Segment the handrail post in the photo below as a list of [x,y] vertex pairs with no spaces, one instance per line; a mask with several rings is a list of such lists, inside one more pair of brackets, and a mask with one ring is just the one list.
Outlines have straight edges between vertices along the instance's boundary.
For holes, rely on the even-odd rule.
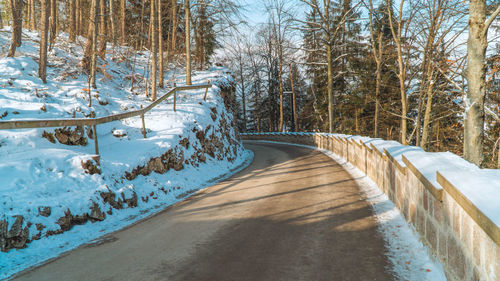
[[205,92],[204,97],[204,101],[206,101],[208,91],[208,87],[207,86]]
[[95,124],[91,126],[93,126],[93,133],[95,149],[95,154],[98,155],[99,155],[98,140],[96,127],[97,127]]
[[175,113],[176,110],[176,103],[177,91],[175,88],[174,94],[174,98],[173,109]]
[[[146,138],[147,138],[146,131],[145,123],[144,112],[142,112],[140,116],[141,116],[142,122],[142,129],[143,137]],[[140,107],[142,111],[143,107],[143,106],[141,105]]]

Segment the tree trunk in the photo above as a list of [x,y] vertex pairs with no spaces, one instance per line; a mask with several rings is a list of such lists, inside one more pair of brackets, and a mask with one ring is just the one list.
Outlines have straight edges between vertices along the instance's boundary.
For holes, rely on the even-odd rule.
[[89,82],[92,87],[96,90],[96,69],[97,61],[96,55],[97,51],[98,29],[98,12],[99,0],[92,0],[91,11],[91,21],[89,24],[89,37],[91,37],[90,58],[90,73]]
[[106,54],[107,42],[108,39],[107,34],[107,17],[106,0],[100,0],[99,11],[99,20],[100,24],[99,25],[100,41],[99,54],[102,59],[105,59]]
[[127,37],[126,30],[126,0],[121,0],[120,4],[121,8],[121,44],[124,45],[126,41]]
[[151,54],[152,58],[151,69],[151,98],[153,101],[156,100],[157,90],[156,82],[157,80],[157,75],[156,71],[157,63],[157,35],[158,35],[156,30],[157,22],[156,0],[150,0],[150,9],[151,15],[150,13],[151,36],[150,40],[151,42]]
[[110,26],[111,40],[115,45],[116,41],[116,38],[114,14],[115,14],[114,8],[114,0],[109,0],[109,20]]
[[48,35],[49,13],[50,13],[49,8],[49,0],[41,0],[41,23],[40,46],[40,51],[39,60],[40,58],[39,67],[39,78],[46,84],[46,77],[47,57],[47,53],[48,45],[47,47],[48,39]]
[[3,29],[3,25],[2,12],[2,8],[0,5],[0,29]]
[[75,32],[77,36],[81,35],[82,33],[82,24],[80,19],[81,15],[81,0],[76,0],[75,6]]
[[51,0],[50,11],[50,16],[49,23],[50,27],[49,36],[49,50],[52,50],[55,40],[57,29],[57,0]]
[[157,16],[158,28],[158,42],[159,64],[159,87],[162,88],[164,87],[164,50],[163,29],[162,22],[163,24],[162,8],[161,1],[163,0],[158,0],[157,2],[158,18]]
[[242,95],[243,123],[243,132],[245,132],[247,131],[247,127],[246,108],[246,104],[245,79],[243,69],[243,60],[241,52],[238,54],[239,64],[239,72],[241,84]]
[[378,36],[378,50],[374,50],[374,55],[376,63],[376,74],[377,72],[376,78],[375,101],[375,105],[374,128],[374,138],[378,138],[379,136],[379,127],[380,105],[380,89],[382,81],[381,75],[382,69],[382,53],[383,55],[382,46],[382,33],[380,32]]
[[298,124],[298,120],[296,108],[296,97],[294,85],[293,72],[292,73],[291,63],[289,63],[290,76],[290,80],[292,93],[292,111],[293,109],[292,115],[294,120],[293,125],[294,126],[293,131],[299,131]]
[[464,153],[464,158],[469,161],[479,166],[483,163],[484,122],[485,116],[484,109],[484,105],[486,90],[485,76],[486,72],[485,60],[485,56],[487,45],[487,31],[485,27],[486,9],[486,0],[471,0],[469,6],[469,31],[467,49],[467,53],[468,65],[466,71],[466,77],[468,84],[468,89],[465,100]]
[[429,84],[427,88],[427,102],[424,117],[424,121],[421,140],[420,145],[424,150],[427,150],[428,143],[429,139],[430,131],[429,125],[430,123],[432,106],[433,94],[433,89],[434,84],[433,77],[432,75],[428,78],[429,80]]
[[329,129],[329,133],[333,133],[334,111],[334,106],[333,85],[333,68],[332,63],[333,65],[332,59],[330,39],[330,36],[327,35],[327,61],[328,69],[327,73],[328,79],[327,85],[328,91],[328,101]]
[[282,58],[283,60],[282,50],[282,46],[278,46],[280,54],[279,63],[279,81],[280,101],[280,123],[279,128],[280,132],[283,132],[284,124],[283,105],[283,91],[284,93],[283,86],[282,76],[283,70],[283,65]]
[[22,26],[22,21],[23,1],[21,0],[12,0],[10,1],[11,7],[11,11],[13,19],[13,23],[11,43],[8,53],[7,57],[13,57],[15,56],[16,48],[21,46]]
[[75,42],[76,38],[76,6],[76,0],[69,0],[70,19],[69,30],[69,38],[70,42]]
[[177,0],[172,0],[172,20],[171,43],[171,51],[174,52],[175,52],[176,47],[176,43],[177,25]]
[[35,6],[35,0],[31,0],[31,2],[29,8],[31,10],[31,14],[32,18],[31,21],[31,28],[32,30],[36,30],[37,29],[37,25],[36,20],[37,20]]
[[186,56],[186,85],[192,85],[191,76],[191,61],[190,40],[190,2],[189,0],[185,0],[185,34]]
[[32,24],[31,26],[32,21],[31,8],[31,4],[33,0],[29,0],[27,1],[26,14],[26,19],[25,23],[26,27],[30,30],[32,30]]

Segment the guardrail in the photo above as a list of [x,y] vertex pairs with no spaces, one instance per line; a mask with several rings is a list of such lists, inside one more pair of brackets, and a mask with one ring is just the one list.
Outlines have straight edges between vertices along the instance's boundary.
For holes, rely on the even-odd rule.
[[174,95],[173,109],[176,110],[176,104],[177,92],[181,91],[201,89],[205,89],[204,100],[206,100],[208,89],[212,87],[212,84],[199,84],[201,85],[183,86],[175,87],[152,103],[144,108],[138,110],[111,115],[97,118],[79,118],[32,120],[18,120],[0,121],[0,130],[13,129],[43,128],[52,127],[83,126],[92,127],[95,147],[95,154],[99,155],[97,131],[96,129],[98,125],[134,117],[140,116],[142,120],[142,132],[145,139],[146,137],[146,131],[144,115],[165,100],[171,96]]

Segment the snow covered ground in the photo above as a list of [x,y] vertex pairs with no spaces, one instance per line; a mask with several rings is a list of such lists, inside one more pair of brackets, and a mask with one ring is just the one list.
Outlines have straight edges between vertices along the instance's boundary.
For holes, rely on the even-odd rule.
[[[233,116],[225,107],[221,92],[231,85],[232,79],[228,70],[223,68],[213,68],[207,71],[194,72],[193,84],[212,83],[213,87],[209,90],[207,100],[203,100],[204,90],[188,91],[178,94],[177,111],[173,111],[171,98],[145,115],[147,139],[141,133],[141,118],[131,118],[98,126],[100,157],[99,164],[93,159],[94,147],[88,128],[70,129],[67,136],[77,137],[74,145],[64,145],[64,132],[56,133],[55,128],[10,130],[0,130],[0,249],[0,279],[5,278],[27,267],[37,264],[105,234],[114,231],[152,214],[225,177],[246,165],[252,158],[251,152],[244,150],[231,124]],[[23,43],[16,53],[16,58],[5,58],[6,49],[0,53],[0,121],[34,119],[99,117],[138,109],[151,103],[146,94],[147,84],[148,52],[144,51],[135,56],[128,48],[108,46],[106,60],[100,59],[96,91],[92,90],[92,106],[88,107],[87,76],[79,66],[84,41],[81,37],[75,44],[68,43],[66,35],[60,34],[54,48],[49,54],[48,83],[44,85],[37,76],[38,64],[38,33],[23,30]],[[159,90],[158,96],[165,94],[174,84],[183,85],[186,78],[175,71],[175,65],[170,65],[165,80],[168,87]],[[8,27],[0,31],[0,46],[9,46],[10,32]],[[135,79],[135,87],[131,90],[131,79]]]

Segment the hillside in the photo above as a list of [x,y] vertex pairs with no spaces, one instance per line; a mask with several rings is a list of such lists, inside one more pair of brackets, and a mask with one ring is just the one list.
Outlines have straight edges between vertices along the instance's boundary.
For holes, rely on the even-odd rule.
[[[204,102],[205,90],[188,91],[178,94],[176,113],[169,99],[145,115],[147,138],[142,135],[140,118],[131,118],[97,126],[100,154],[100,160],[94,157],[93,134],[89,128],[60,128],[0,130],[0,278],[4,278],[24,268],[41,262],[150,215],[229,175],[249,161],[252,155],[243,148],[233,127],[233,114],[224,103],[224,96],[232,95],[233,80],[228,69],[220,67],[193,73],[193,84],[213,83]],[[99,117],[138,109],[151,103],[146,94],[147,84],[148,52],[134,53],[126,47],[110,46],[104,59],[99,59],[97,91],[92,90],[92,103],[89,107],[87,76],[79,65],[82,55],[83,38],[78,38],[76,44],[69,44],[62,33],[49,55],[48,83],[44,85],[37,76],[38,33],[23,30],[23,44],[18,50],[15,58],[5,58],[6,50],[10,40],[9,27],[0,30],[0,45],[3,51],[0,55],[0,121],[38,119]],[[158,96],[164,95],[174,85],[184,85],[184,77],[175,65],[169,65],[165,80],[168,87],[159,90]],[[135,85],[131,91],[131,78]]]

